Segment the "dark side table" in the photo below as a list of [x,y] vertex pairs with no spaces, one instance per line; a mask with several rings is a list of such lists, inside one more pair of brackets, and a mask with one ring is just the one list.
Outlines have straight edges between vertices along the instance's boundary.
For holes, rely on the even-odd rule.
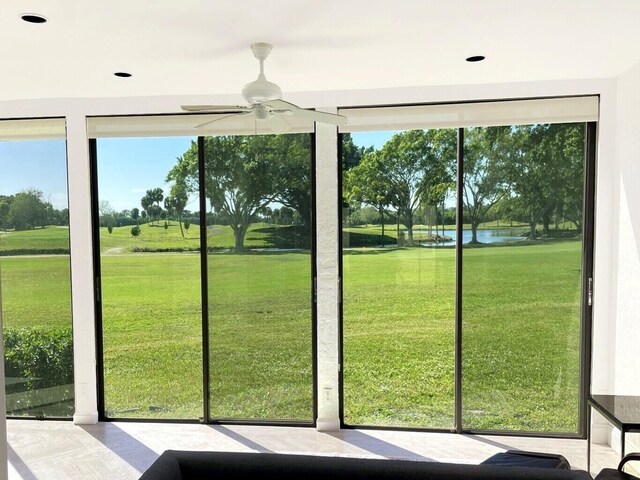
[[625,450],[625,437],[628,432],[640,432],[640,396],[602,395],[590,395],[587,400],[588,413],[587,422],[587,471],[590,472],[591,450],[591,412],[593,408],[598,412],[610,423],[620,431],[621,449],[621,459],[627,453]]

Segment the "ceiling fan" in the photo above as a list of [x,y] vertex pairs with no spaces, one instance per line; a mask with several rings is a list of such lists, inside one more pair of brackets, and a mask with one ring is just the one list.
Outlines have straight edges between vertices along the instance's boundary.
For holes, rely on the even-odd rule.
[[181,109],[191,112],[215,113],[223,115],[196,127],[202,127],[231,116],[244,115],[254,115],[256,120],[277,119],[281,122],[286,122],[286,117],[294,117],[299,119],[338,125],[345,125],[348,119],[342,115],[304,109],[286,101],[282,100],[282,92],[279,86],[267,80],[264,74],[264,62],[272,49],[272,44],[261,42],[250,45],[253,53],[260,63],[260,72],[257,79],[245,85],[242,90],[242,95],[249,104],[245,106],[229,105],[182,105]]

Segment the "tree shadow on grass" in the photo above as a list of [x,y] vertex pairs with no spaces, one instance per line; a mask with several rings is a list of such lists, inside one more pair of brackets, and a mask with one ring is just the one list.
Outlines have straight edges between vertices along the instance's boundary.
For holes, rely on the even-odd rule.
[[311,252],[309,249],[286,249],[264,248],[254,248],[252,249],[248,249],[244,251],[238,252],[232,250],[220,251],[208,251],[209,255],[213,254],[245,256],[256,255],[264,256],[281,255],[300,255],[309,256]]
[[355,232],[342,232],[343,247],[381,247],[384,245],[396,247],[397,243],[397,239],[393,237],[386,235],[383,236],[378,234],[363,233]]
[[351,249],[343,249],[342,254],[345,256],[371,255],[380,255],[410,249],[407,247],[386,246],[388,247],[367,248]]
[[311,242],[310,227],[303,225],[293,225],[289,226],[275,226],[259,228],[249,231],[246,237],[246,240],[260,241],[264,242],[266,248],[287,249],[310,249]]

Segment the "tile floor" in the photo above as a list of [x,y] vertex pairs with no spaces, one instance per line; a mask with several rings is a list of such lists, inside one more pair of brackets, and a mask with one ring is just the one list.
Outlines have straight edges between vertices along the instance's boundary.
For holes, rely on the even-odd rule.
[[[586,469],[586,440],[576,440],[496,436],[462,435],[439,433],[347,429],[334,432],[320,432],[310,427],[272,427],[237,425],[232,426],[117,422],[78,426],[66,421],[8,420],[9,480],[83,479],[137,480],[143,471],[166,449],[274,452],[424,460],[443,462],[478,463],[495,453],[509,449],[535,450],[559,453],[565,456],[574,468]],[[616,465],[618,457],[608,448],[596,445],[592,450],[592,473],[597,473],[603,465]]]

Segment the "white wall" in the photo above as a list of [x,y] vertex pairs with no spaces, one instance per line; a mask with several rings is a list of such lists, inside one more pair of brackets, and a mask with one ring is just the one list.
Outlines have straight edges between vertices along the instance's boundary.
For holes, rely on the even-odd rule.
[[[292,93],[286,99],[305,107],[338,107],[540,97],[591,94],[601,94],[596,211],[594,318],[594,391],[605,392],[611,390],[614,365],[628,370],[619,374],[628,382],[640,360],[615,356],[616,349],[615,321],[620,322],[616,340],[629,347],[638,341],[637,330],[633,331],[633,311],[639,311],[633,294],[638,282],[636,273],[640,266],[636,233],[640,233],[640,217],[631,222],[626,217],[640,216],[640,209],[619,199],[619,193],[637,200],[639,193],[630,188],[639,168],[633,165],[633,146],[638,142],[630,132],[616,136],[617,109],[622,107],[616,96],[616,81],[611,79],[465,86],[456,86],[332,92]],[[222,96],[186,96],[182,97],[33,100],[0,102],[0,118],[19,118],[57,116],[67,117],[72,264],[72,285],[75,351],[76,423],[93,423],[97,417],[96,397],[93,280],[90,234],[88,156],[84,117],[119,114],[178,113],[180,104],[221,103],[235,102],[234,98]],[[337,240],[320,241],[318,263],[321,285],[318,310],[319,326],[318,332],[319,412],[323,428],[336,424],[338,413],[337,393],[338,389],[337,353],[338,331],[337,284]],[[335,223],[331,231],[338,235],[334,177],[337,171],[335,161],[328,161],[336,149],[329,139],[335,134],[323,131],[318,137],[318,153],[318,209],[330,205],[317,218],[328,223],[333,215]],[[640,120],[633,121],[633,104],[640,104],[640,98],[631,85],[640,74],[640,70],[621,82],[625,98],[629,97],[629,105],[624,105],[625,121],[638,126]],[[629,153],[617,170],[616,145]],[[617,283],[622,283],[627,294],[616,295]],[[625,255],[632,257],[632,267],[627,267]],[[624,227],[619,239],[616,232],[619,223]],[[626,254],[617,257],[617,247]],[[629,178],[620,183],[620,174]],[[322,230],[329,231],[326,224]]]
[[640,395],[640,356],[637,351],[640,346],[640,156],[640,64],[619,76],[617,91],[617,124],[615,140],[616,158],[615,172],[617,187],[615,193],[613,211],[617,224],[611,245],[614,256],[612,260],[614,276],[613,282],[616,287],[612,303],[618,308],[612,312],[612,326],[615,320],[614,359],[613,392],[622,395]]

